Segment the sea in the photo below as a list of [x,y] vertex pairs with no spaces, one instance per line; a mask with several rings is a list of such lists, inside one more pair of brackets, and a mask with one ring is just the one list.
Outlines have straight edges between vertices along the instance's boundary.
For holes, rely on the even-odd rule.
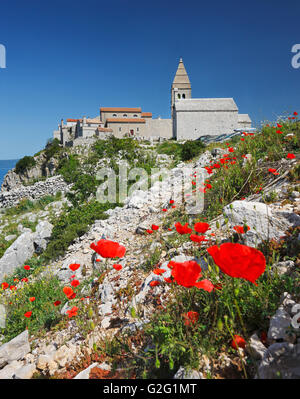
[[3,182],[4,178],[6,174],[10,169],[14,168],[18,160],[0,160],[0,189]]

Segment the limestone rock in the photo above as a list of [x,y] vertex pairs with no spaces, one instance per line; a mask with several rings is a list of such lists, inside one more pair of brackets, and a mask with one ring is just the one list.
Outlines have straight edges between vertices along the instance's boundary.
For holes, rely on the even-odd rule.
[[33,364],[29,364],[27,365],[26,365],[17,370],[13,376],[14,379],[31,379],[33,375],[37,370],[36,371],[36,366]]
[[174,379],[204,379],[204,377],[202,373],[196,370],[188,370],[181,366],[176,373],[173,378]]
[[250,338],[249,343],[246,347],[246,351],[257,360],[261,360],[266,352],[268,350],[267,349],[263,344],[257,335],[258,334],[253,334]]
[[280,306],[273,317],[271,318],[268,333],[268,339],[270,340],[274,340],[283,339],[286,335],[287,330],[291,327],[291,322],[292,320],[289,314],[285,311],[283,306]]
[[0,367],[3,367],[4,365],[13,361],[23,359],[26,354],[30,352],[30,347],[28,339],[28,330],[26,330],[14,338],[10,341],[4,344],[0,348]]

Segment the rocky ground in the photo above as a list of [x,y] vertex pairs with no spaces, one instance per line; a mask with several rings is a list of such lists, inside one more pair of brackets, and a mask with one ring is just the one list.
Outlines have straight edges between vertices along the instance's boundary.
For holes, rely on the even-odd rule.
[[[93,362],[94,347],[100,342],[106,342],[126,332],[133,335],[142,330],[156,310],[163,307],[172,295],[168,284],[160,284],[154,287],[149,284],[154,281],[164,282],[164,278],[170,277],[171,271],[167,266],[170,260],[181,262],[195,258],[191,254],[192,242],[176,245],[176,230],[161,229],[165,223],[179,212],[185,213],[189,206],[188,196],[182,203],[182,172],[187,166],[193,174],[196,170],[199,176],[202,171],[205,180],[209,176],[204,168],[211,161],[215,162],[227,152],[221,148],[214,152],[208,151],[189,164],[180,163],[170,171],[167,180],[162,183],[158,180],[149,191],[135,191],[126,201],[124,206],[107,211],[108,219],[96,221],[85,234],[75,240],[62,258],[46,266],[39,276],[30,276],[29,280],[56,275],[63,285],[69,284],[73,274],[80,283],[79,295],[86,306],[92,305],[92,313],[83,324],[93,322],[93,328],[86,331],[72,318],[58,329],[52,329],[43,337],[29,336],[28,329],[10,341],[0,346],[0,378],[28,379],[40,375],[57,378],[74,378],[78,379],[97,378],[97,373],[103,377],[110,375],[112,367],[108,358],[100,357]],[[300,226],[300,199],[299,184],[290,182],[287,175],[298,161],[282,159],[281,164],[285,172],[265,185],[264,194],[277,192],[276,200],[267,204],[260,193],[242,199],[237,199],[223,208],[223,214],[210,222],[210,231],[217,242],[226,242],[230,236],[229,230],[236,225],[243,225],[246,220],[250,230],[242,236],[244,244],[255,247],[264,240],[276,239],[285,235],[289,229]],[[284,292],[280,300],[280,306],[270,320],[265,345],[256,332],[251,336],[245,350],[239,349],[242,360],[245,364],[250,356],[256,360],[256,378],[277,378],[279,373],[282,378],[300,378],[300,340],[295,333],[287,333],[293,317],[298,313],[297,302],[288,292]],[[23,216],[37,222],[35,231],[24,229],[0,259],[0,280],[9,272],[21,265],[34,254],[46,248],[52,229],[49,219],[50,209],[58,216],[65,200],[52,203],[48,208],[36,214],[27,214]],[[100,257],[89,246],[102,238],[113,240],[126,247],[126,254],[119,262],[123,267],[120,272],[112,268],[114,262]],[[220,371],[214,374],[214,361],[204,355],[199,370],[188,370],[182,367],[174,371],[174,378],[223,378]],[[291,274],[300,266],[295,261],[273,263],[272,270],[282,274]],[[168,272],[158,275],[144,266],[156,249],[159,253],[157,263]],[[224,353],[219,360],[218,369],[228,370],[237,359]],[[14,189],[0,198],[6,205],[15,198]],[[57,177],[53,177],[44,182],[36,184],[29,189],[45,193],[41,187]],[[65,315],[74,306],[71,300],[62,307],[61,314]],[[0,304],[0,326],[5,324],[5,306]],[[204,271],[208,264],[205,258],[197,259]],[[160,226],[159,232],[147,233],[153,224]],[[74,263],[82,265],[74,272],[70,270],[69,265]],[[117,377],[123,376],[121,363],[119,369],[113,371]],[[69,188],[62,182],[59,191]],[[195,216],[191,215],[189,219],[191,224]],[[135,351],[138,355],[138,343]],[[172,199],[175,205],[169,204]]]

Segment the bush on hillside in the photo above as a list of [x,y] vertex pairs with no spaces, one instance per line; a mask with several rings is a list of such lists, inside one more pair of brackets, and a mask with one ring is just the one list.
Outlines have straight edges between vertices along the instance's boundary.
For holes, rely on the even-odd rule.
[[196,141],[188,140],[190,141],[187,141],[183,144],[181,152],[181,157],[182,161],[186,161],[190,160],[195,157],[201,154],[202,153],[204,148],[205,148],[205,144],[200,140]]
[[25,172],[27,170],[31,168],[36,165],[36,163],[35,159],[31,156],[25,156],[17,162],[15,169],[17,174],[21,174]]

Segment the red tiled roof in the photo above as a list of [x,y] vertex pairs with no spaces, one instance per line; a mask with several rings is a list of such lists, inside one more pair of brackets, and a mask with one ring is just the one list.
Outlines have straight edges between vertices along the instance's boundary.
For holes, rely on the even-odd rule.
[[152,113],[150,112],[142,112],[141,115],[143,117],[152,117]]
[[137,113],[141,113],[141,108],[107,108],[104,107],[100,108],[100,112],[128,112]]
[[110,123],[118,122],[121,123],[145,123],[145,119],[139,118],[109,118],[105,120],[107,121],[105,122]]
[[73,122],[82,121],[82,119],[67,119],[67,122]]

